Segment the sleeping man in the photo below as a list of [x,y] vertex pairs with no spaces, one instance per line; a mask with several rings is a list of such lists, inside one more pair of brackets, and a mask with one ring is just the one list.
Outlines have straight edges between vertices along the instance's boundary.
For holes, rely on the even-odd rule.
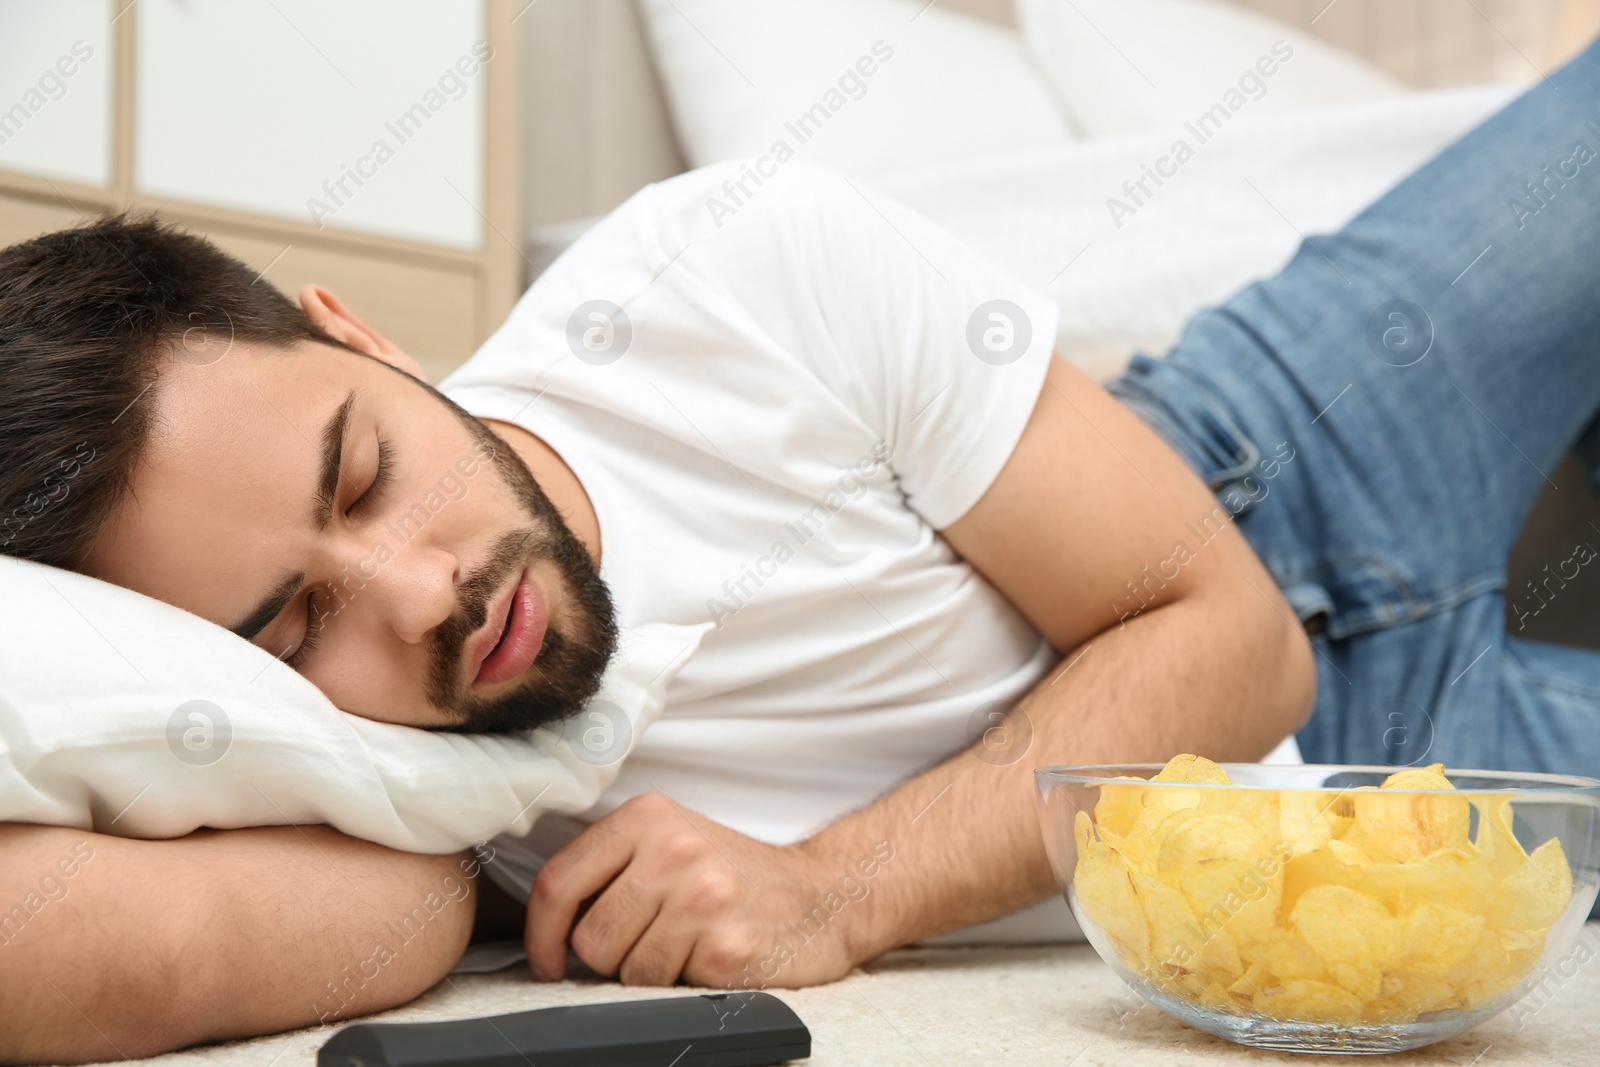
[[[296,307],[204,241],[139,221],[105,220],[0,252],[0,505],[7,514],[80,444],[93,450],[45,521],[8,528],[5,552],[93,574],[185,608],[284,658],[347,712],[433,730],[514,731],[582,710],[625,628],[653,621],[710,625],[589,823],[527,878],[525,943],[537,978],[561,978],[569,955],[626,983],[797,986],[834,980],[890,948],[1016,911],[1056,891],[1037,827],[1030,770],[1044,764],[1157,761],[1182,751],[1254,761],[1295,733],[1307,760],[1595,772],[1600,762],[1600,656],[1508,638],[1501,592],[1509,547],[1549,471],[1600,412],[1600,175],[1600,50],[1592,49],[1390,192],[1336,236],[1310,238],[1282,273],[1197,316],[1165,360],[1139,359],[1107,392],[1052,353],[1053,305],[912,213],[828,171],[715,166],[644,189],[558,260],[475,357],[435,393],[408,357],[324,288],[306,287]],[[95,851],[50,922],[0,950],[0,1053],[12,1059],[110,1058],[316,1022],[320,983],[461,858],[404,855],[321,828],[259,827],[152,842],[14,825],[0,829],[0,900],[86,835]],[[473,930],[471,908],[442,917],[363,987],[354,1014],[404,1002],[448,973]],[[872,885],[799,950],[774,954],[782,932],[851,874],[872,867]],[[1427,718],[1427,750],[1394,729],[1396,715]],[[742,192],[734,214],[706,210],[728,182]],[[477,886],[481,926],[504,893]]]

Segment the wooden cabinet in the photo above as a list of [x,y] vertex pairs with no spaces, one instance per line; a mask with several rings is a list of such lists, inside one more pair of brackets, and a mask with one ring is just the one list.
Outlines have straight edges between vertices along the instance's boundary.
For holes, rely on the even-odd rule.
[[444,3],[429,0],[275,0],[247,4],[218,0],[10,0],[0,11],[0,177],[0,242],[8,243],[110,210],[150,211],[214,239],[292,296],[307,281],[323,283],[423,363],[435,380],[462,360],[502,321],[522,289],[524,262],[519,244],[518,43],[514,0]]

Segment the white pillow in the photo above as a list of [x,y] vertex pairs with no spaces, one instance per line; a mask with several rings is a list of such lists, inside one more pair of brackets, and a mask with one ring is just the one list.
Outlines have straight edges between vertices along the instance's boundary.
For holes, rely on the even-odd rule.
[[1163,129],[1180,129],[1220,104],[1228,111],[1200,131],[1208,138],[1231,114],[1277,115],[1335,104],[1397,96],[1407,91],[1399,82],[1368,64],[1293,27],[1254,12],[1205,0],[1017,0],[1018,20],[1025,46],[1037,67],[1054,86],[1081,134],[1094,137]]
[[665,686],[693,653],[710,623],[690,626],[659,624],[625,632],[599,694],[573,723],[516,736],[475,736],[440,733],[368,720],[339,711],[314,686],[269,653],[198,617],[140,594],[71,572],[0,556],[0,821],[69,826],[129,837],[168,838],[200,828],[320,823],[393,848],[432,853],[457,851],[507,831],[524,834],[543,811],[578,813],[590,808],[613,779],[633,741],[661,713]]
[[681,146],[692,166],[780,152],[778,144],[809,160],[862,177],[1072,141],[1071,131],[1042,81],[1031,68],[1014,31],[915,0],[642,0],[641,10]]

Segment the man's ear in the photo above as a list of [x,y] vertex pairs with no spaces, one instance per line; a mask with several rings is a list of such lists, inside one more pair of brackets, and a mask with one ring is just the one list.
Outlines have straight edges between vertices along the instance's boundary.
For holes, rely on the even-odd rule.
[[330,291],[318,285],[308,284],[299,292],[301,306],[314,325],[336,339],[359,351],[383,361],[420,380],[427,381],[424,372],[417,362],[375,329],[369,326],[351,311]]

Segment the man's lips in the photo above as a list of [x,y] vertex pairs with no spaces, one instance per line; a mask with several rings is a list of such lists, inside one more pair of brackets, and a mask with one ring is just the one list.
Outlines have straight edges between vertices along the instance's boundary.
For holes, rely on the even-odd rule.
[[546,605],[538,587],[525,570],[519,575],[517,583],[499,598],[491,608],[487,622],[471,639],[466,662],[471,670],[475,664],[474,684],[492,685],[518,677],[532,665],[543,644],[548,618]]

